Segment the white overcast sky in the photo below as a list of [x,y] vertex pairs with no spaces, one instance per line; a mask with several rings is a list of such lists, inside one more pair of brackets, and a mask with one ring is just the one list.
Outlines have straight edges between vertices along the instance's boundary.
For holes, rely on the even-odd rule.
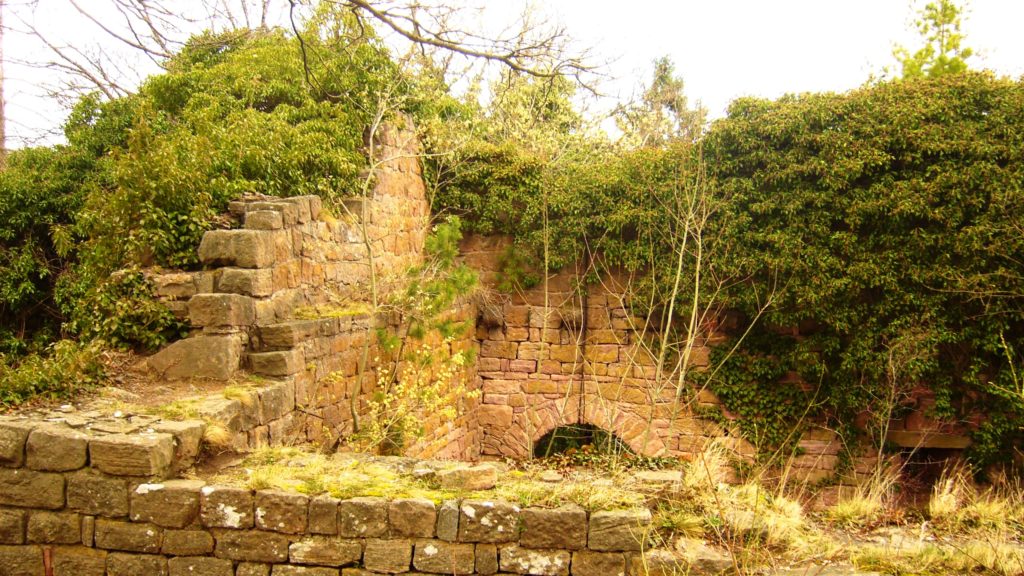
[[[891,54],[895,43],[916,47],[918,39],[912,28],[913,13],[925,0],[632,0],[549,0],[538,5],[562,22],[581,45],[590,46],[596,59],[609,62],[607,72],[616,79],[603,87],[612,96],[628,98],[649,75],[652,59],[665,55],[671,56],[692,100],[700,99],[714,118],[722,115],[731,99],[746,95],[777,97],[786,93],[816,91],[842,91],[855,88],[893,62]],[[973,66],[1016,78],[1024,74],[1024,0],[970,0],[963,26],[967,44],[978,53]],[[17,66],[15,61],[39,57],[39,47],[12,30],[4,38],[9,145],[14,146],[60,126],[66,113],[58,106],[38,96],[49,74]],[[65,0],[31,0],[39,3],[34,24],[70,44],[84,44],[103,37],[101,31],[77,16]],[[517,0],[491,0],[484,3],[483,20],[497,23],[518,13]],[[81,6],[95,6],[109,0],[78,0]],[[199,0],[172,0],[170,4],[189,4]],[[17,23],[5,17],[5,25],[17,27]]]

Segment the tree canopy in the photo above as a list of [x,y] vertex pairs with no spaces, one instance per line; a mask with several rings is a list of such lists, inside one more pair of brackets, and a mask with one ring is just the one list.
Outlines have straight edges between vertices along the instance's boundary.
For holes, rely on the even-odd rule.
[[962,46],[963,38],[960,29],[963,9],[953,0],[941,0],[924,5],[915,21],[915,26],[925,44],[912,53],[907,48],[900,46],[894,50],[894,54],[901,67],[902,78],[907,79],[926,77],[932,78],[966,71],[968,67],[967,60],[974,54],[971,48]]

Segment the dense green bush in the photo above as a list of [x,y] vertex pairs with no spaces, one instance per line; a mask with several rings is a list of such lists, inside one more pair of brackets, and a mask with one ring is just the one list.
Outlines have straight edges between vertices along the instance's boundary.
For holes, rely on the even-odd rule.
[[[905,401],[914,388],[926,387],[936,395],[935,415],[959,420],[977,412],[990,416],[975,444],[975,455],[983,461],[1009,453],[1009,442],[1020,438],[1019,424],[1000,424],[1004,415],[1024,416],[1024,397],[1000,392],[1015,389],[1011,372],[1024,339],[1024,232],[1019,221],[1024,210],[1024,84],[973,72],[932,80],[888,82],[841,94],[811,94],[772,101],[745,99],[733,103],[727,118],[715,124],[704,141],[708,171],[726,200],[712,235],[732,242],[731,258],[718,264],[753,285],[776,286],[773,304],[759,330],[778,339],[790,339],[797,350],[788,366],[819,387],[814,397],[845,423],[859,410],[888,411],[887,400]],[[729,304],[752,315],[758,309],[752,291],[740,285],[729,293]],[[805,327],[799,339],[771,331],[771,327]]]
[[[551,269],[595,256],[598,266],[643,271],[646,284],[634,306],[641,313],[660,313],[646,304],[666,301],[678,272],[692,280],[697,252],[680,216],[694,197],[708,202],[700,244],[705,303],[741,311],[740,334],[757,318],[738,353],[729,357],[727,345],[712,356],[725,364],[706,383],[719,393],[748,435],[768,445],[779,445],[797,421],[825,415],[846,426],[864,409],[897,416],[923,388],[935,397],[934,415],[976,425],[978,413],[987,416],[975,435],[974,456],[979,463],[1006,456],[1022,435],[1024,322],[1024,229],[1019,220],[1024,208],[1024,84],[973,72],[929,80],[887,82],[840,94],[809,94],[776,100],[742,99],[696,144],[614,152],[598,142],[565,153],[556,164],[522,146],[493,143],[473,148],[451,186],[438,197],[443,208],[463,213],[473,230],[513,234],[538,269],[546,251]],[[674,311],[679,320],[687,318],[692,292],[681,292]],[[808,384],[798,387],[778,381],[796,373]]]

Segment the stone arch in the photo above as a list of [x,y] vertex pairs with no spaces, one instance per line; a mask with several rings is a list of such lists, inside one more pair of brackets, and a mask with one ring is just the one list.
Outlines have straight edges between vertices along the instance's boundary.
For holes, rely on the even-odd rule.
[[586,406],[582,418],[577,418],[577,413],[566,414],[559,418],[550,411],[542,411],[531,437],[531,446],[535,445],[546,435],[556,428],[580,423],[592,425],[613,433],[627,445],[634,453],[649,457],[666,456],[667,450],[661,438],[653,428],[649,429],[648,425],[643,420],[616,407],[611,415],[598,407]]

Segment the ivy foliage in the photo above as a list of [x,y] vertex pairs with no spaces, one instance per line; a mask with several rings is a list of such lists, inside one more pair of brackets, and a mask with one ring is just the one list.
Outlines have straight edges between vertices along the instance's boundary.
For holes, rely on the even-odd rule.
[[[707,282],[701,304],[737,310],[742,320],[736,334],[750,331],[736,355],[728,356],[732,340],[712,356],[723,364],[707,380],[751,437],[771,446],[781,444],[797,422],[824,416],[848,426],[862,410],[898,416],[913,397],[932,396],[934,415],[977,426],[973,455],[979,463],[1006,456],[1022,437],[1024,342],[1024,229],[1019,222],[1024,210],[1024,83],[981,73],[965,73],[873,84],[844,94],[807,94],[774,100],[742,98],[696,142],[623,150],[598,139],[575,148],[567,137],[555,156],[532,147],[482,140],[435,200],[435,210],[459,213],[473,232],[510,234],[516,239],[515,268],[549,271],[593,257],[597,268],[632,271],[642,280],[634,312],[661,313],[674,293],[677,325],[684,326],[693,294],[672,292],[676,277],[691,279],[698,266]],[[699,262],[683,215],[694,197],[705,203]]]
[[[1006,350],[1020,350],[1024,334],[1024,231],[1019,222],[1024,210],[1024,114],[1024,84],[975,72],[927,80],[889,82],[841,94],[811,94],[774,100],[742,99],[732,104],[728,117],[714,125],[704,142],[708,172],[725,199],[711,236],[731,242],[731,258],[719,264],[727,274],[749,279],[728,292],[728,304],[752,316],[758,308],[751,285],[774,286],[774,302],[746,348],[748,354],[772,355],[771,341],[789,339],[797,351],[787,369],[798,371],[813,385],[826,411],[847,422],[860,410],[889,410],[885,398],[906,399],[918,387],[934,394],[936,415],[957,420],[988,413],[974,448],[980,462],[1004,455],[1021,434],[1020,426],[999,424],[1024,416],[1024,397],[1007,398],[1013,370],[1021,361]],[[804,328],[796,338],[772,327]]]

